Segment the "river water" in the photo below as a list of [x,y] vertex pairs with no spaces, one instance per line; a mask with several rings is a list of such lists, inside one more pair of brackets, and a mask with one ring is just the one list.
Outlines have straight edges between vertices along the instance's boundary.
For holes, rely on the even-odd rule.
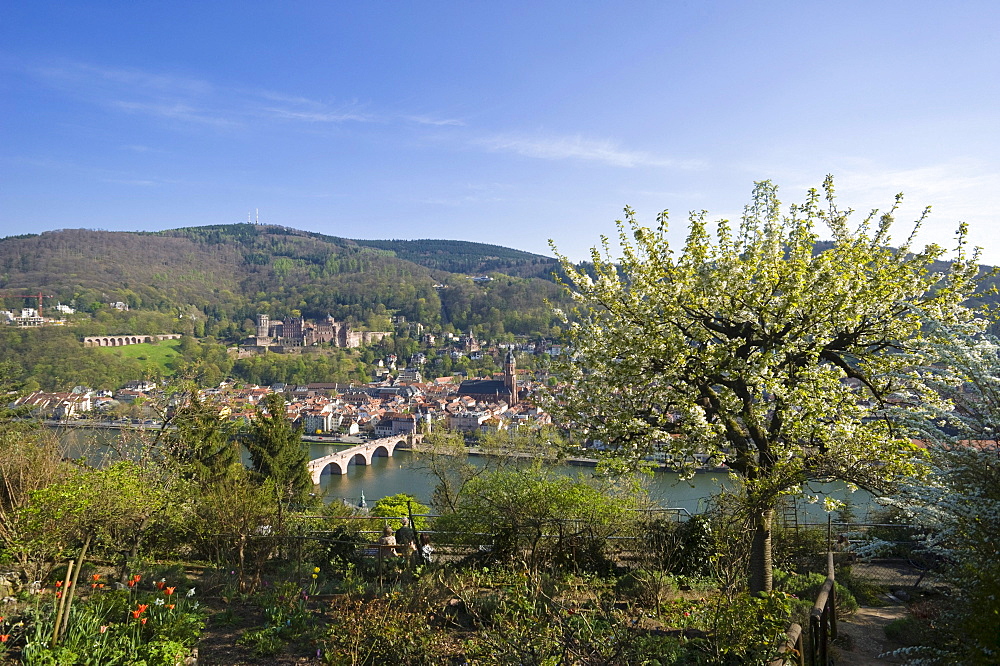
[[[419,453],[398,449],[392,457],[375,457],[370,466],[350,464],[347,475],[324,473],[319,484],[328,502],[342,501],[357,507],[363,495],[369,506],[382,497],[399,493],[407,493],[428,504],[437,479],[421,464]],[[664,507],[682,508],[694,514],[704,510],[710,497],[720,492],[733,489],[739,481],[727,473],[715,472],[702,472],[687,480],[681,480],[678,474],[670,471],[658,470],[651,475],[638,475],[654,504]],[[114,445],[135,447],[152,438],[151,431],[123,431],[104,429],[61,429],[60,437],[72,457],[85,455],[95,462]],[[829,495],[837,499],[849,499],[853,506],[856,520],[866,519],[872,497],[865,491],[850,493],[841,482],[828,484],[813,482],[806,487],[807,494],[819,496]],[[800,518],[804,512],[810,522],[826,522],[826,514],[819,504],[808,504],[799,499]],[[320,443],[303,443],[308,446],[311,460],[344,449],[344,445]],[[553,466],[553,470],[559,473],[587,478],[594,474],[593,467],[563,464]],[[479,465],[485,464],[482,458],[470,455],[469,462]]]

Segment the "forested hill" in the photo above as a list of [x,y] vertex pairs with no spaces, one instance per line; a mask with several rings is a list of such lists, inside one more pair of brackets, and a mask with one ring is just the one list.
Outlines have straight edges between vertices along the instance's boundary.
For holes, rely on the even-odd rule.
[[432,268],[450,272],[484,274],[496,272],[519,276],[549,278],[552,272],[559,268],[555,259],[505,247],[464,241],[423,239],[419,240],[355,240],[360,245],[389,251],[399,258]]
[[[275,226],[237,224],[182,228],[159,232],[116,232],[85,230],[62,230],[0,239],[0,297],[5,308],[20,308],[26,303],[15,295],[39,292],[84,311],[95,312],[113,301],[123,301],[135,310],[153,310],[204,323],[201,331],[224,337],[237,337],[260,311],[281,318],[297,311],[312,319],[330,315],[359,327],[384,330],[393,315],[430,325],[451,325],[463,331],[476,327],[481,334],[547,334],[554,322],[544,299],[561,300],[561,290],[548,276],[558,267],[554,259],[502,247],[461,241],[358,241]],[[493,281],[474,282],[470,276],[492,275]]]

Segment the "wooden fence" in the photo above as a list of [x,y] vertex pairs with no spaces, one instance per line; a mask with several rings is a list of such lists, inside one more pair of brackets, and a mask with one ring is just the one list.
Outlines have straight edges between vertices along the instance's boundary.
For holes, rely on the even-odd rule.
[[811,610],[808,634],[804,639],[801,626],[793,622],[786,633],[786,640],[779,650],[780,656],[771,662],[769,666],[786,666],[790,664],[797,666],[828,666],[830,662],[830,642],[837,638],[836,600],[834,558],[832,550],[827,555],[828,574]]

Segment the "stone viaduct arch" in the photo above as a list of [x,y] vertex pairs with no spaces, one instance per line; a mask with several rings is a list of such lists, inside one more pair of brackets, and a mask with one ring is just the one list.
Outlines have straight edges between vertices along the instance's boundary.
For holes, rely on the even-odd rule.
[[84,337],[83,342],[85,347],[113,347],[146,343],[150,343],[170,339],[179,339],[182,334],[157,334],[155,335],[123,335],[101,336],[92,336]]
[[362,465],[370,465],[374,457],[392,457],[396,449],[401,448],[409,449],[419,445],[422,440],[422,435],[399,435],[378,439],[310,461],[308,467],[314,484],[319,484],[323,473],[328,469],[333,474],[346,475],[349,464]]

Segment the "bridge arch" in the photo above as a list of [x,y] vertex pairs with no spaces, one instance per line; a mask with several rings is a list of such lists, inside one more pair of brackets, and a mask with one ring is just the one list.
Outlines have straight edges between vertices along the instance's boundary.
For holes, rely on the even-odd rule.
[[349,464],[362,465],[370,465],[373,457],[392,457],[397,448],[411,448],[422,441],[422,435],[400,435],[374,440],[310,461],[308,467],[314,484],[319,485],[323,473],[328,469],[333,473],[342,475],[346,474]]

